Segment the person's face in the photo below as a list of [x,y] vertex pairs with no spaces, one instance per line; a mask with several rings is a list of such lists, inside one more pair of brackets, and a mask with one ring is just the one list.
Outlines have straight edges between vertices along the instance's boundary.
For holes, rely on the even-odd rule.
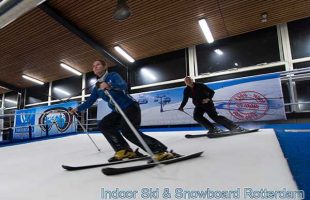
[[193,85],[193,81],[190,77],[186,77],[184,80],[185,84],[188,86],[192,86]]
[[93,64],[93,71],[95,75],[100,76],[107,70],[107,66],[105,65],[101,65],[103,64],[99,61],[95,61]]

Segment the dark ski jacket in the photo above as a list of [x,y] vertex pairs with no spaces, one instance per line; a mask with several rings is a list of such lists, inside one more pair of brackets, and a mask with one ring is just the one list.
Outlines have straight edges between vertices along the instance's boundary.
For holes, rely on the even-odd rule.
[[184,107],[188,101],[189,98],[192,98],[192,101],[195,106],[201,106],[203,105],[202,102],[203,99],[208,98],[212,101],[212,99],[215,93],[214,90],[211,89],[204,84],[196,82],[194,83],[194,87],[192,88],[188,86],[184,89],[183,96],[183,98],[180,108],[184,108]]

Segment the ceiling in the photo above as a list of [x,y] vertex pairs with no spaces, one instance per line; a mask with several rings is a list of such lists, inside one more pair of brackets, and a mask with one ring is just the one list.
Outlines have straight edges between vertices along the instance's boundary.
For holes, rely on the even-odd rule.
[[[42,6],[47,6],[84,33],[98,45],[109,52],[130,67],[130,64],[120,58],[113,48],[115,45],[119,45],[129,53],[136,60],[188,47],[206,42],[197,22],[199,18],[206,18],[215,40],[224,38],[307,17],[309,16],[310,1],[302,0],[184,0],[127,0],[128,4],[132,12],[132,16],[123,22],[116,22],[112,17],[116,7],[117,0],[48,0]],[[72,66],[84,73],[91,71],[92,60],[101,59],[107,60],[110,66],[116,65],[115,61],[111,60],[96,48],[57,21],[51,15],[47,14],[41,6],[32,10],[0,30],[0,82],[19,88],[33,86],[34,84],[20,77],[25,74],[45,82],[52,81],[72,76],[72,74],[61,68],[59,64],[63,62]],[[260,17],[263,12],[268,12],[268,20],[265,24],[261,22]],[[0,93],[6,92],[2,88]]]

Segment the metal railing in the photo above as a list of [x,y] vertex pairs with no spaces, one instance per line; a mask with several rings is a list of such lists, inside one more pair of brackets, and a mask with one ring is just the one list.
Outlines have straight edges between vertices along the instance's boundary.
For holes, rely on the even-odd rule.
[[[13,127],[13,126],[5,128],[0,129],[0,136],[3,140],[3,141],[7,140],[11,141],[15,140],[13,136],[14,132],[18,130],[18,132],[20,139],[29,139],[46,137],[51,136],[59,135],[76,133],[80,133],[84,132],[83,130],[79,128],[80,124],[76,121],[73,121],[71,127],[72,125],[74,129],[68,132],[67,130],[61,131],[57,129],[53,129],[49,130],[49,126],[50,127],[56,126],[52,124],[40,124],[19,126]],[[81,124],[84,126],[87,124]],[[46,127],[43,130],[42,127]],[[36,131],[34,130],[37,129]]]
[[[300,110],[299,105],[306,104],[306,105],[310,104],[310,102],[308,101],[299,101],[298,95],[297,93],[296,82],[305,81],[310,80],[310,67],[308,67],[306,68],[296,69],[283,72],[280,73],[280,77],[282,82],[286,82],[288,83],[288,87],[289,97],[290,102],[285,103],[285,106],[289,106],[290,107],[290,111],[287,113],[294,112],[305,112]],[[305,110],[306,112],[308,111],[306,110]]]

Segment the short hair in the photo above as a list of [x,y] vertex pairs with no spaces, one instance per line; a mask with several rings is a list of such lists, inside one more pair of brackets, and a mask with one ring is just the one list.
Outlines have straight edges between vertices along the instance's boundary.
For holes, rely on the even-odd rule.
[[99,61],[103,66],[107,66],[107,62],[103,60],[99,59],[97,60],[96,60],[93,62]]
[[184,80],[188,78],[192,80],[193,80],[190,76],[186,76],[184,79]]

